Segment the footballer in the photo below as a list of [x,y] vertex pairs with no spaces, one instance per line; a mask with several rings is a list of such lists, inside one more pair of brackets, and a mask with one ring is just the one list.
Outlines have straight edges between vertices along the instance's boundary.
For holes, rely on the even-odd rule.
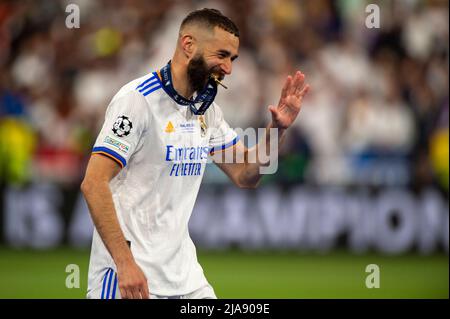
[[[212,159],[239,188],[255,188],[261,179],[260,167],[265,164],[258,160],[251,162],[261,145],[269,149],[271,128],[276,128],[279,145],[299,113],[303,98],[309,90],[309,85],[305,84],[305,75],[299,71],[285,80],[278,105],[268,107],[267,111],[271,113],[271,121],[267,124],[265,137],[253,148],[246,148],[224,118],[220,107],[214,101],[219,86],[225,86],[222,82],[227,75],[231,75],[233,62],[239,55],[239,30],[231,20],[215,9],[201,9],[188,14],[181,23],[174,55],[166,65],[130,82],[121,88],[112,99],[106,111],[104,123],[94,145],[81,187],[95,226],[90,256],[87,297],[102,299],[184,298],[189,299],[216,298],[214,290],[208,282],[197,259],[195,246],[189,235],[188,225],[208,158]],[[227,162],[220,160],[225,152],[231,152],[245,160]]]

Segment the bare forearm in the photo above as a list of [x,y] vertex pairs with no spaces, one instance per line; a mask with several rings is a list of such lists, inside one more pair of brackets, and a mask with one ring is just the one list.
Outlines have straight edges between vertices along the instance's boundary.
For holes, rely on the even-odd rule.
[[[271,122],[266,128],[264,136],[258,144],[246,151],[244,164],[239,175],[239,184],[249,187],[256,187],[259,183],[262,176],[261,171],[261,166],[266,166],[269,162],[262,159],[269,159],[269,161],[279,154],[279,150],[285,138],[285,130],[277,129],[277,133],[275,137],[270,135],[274,133],[269,129],[274,128]],[[275,149],[271,144],[274,140],[276,137],[278,143]],[[252,161],[248,159],[256,159],[256,161]],[[265,153],[263,156],[260,152]],[[269,154],[266,153],[269,149]]]
[[83,193],[85,197],[94,223],[96,228],[106,247],[115,261],[116,265],[125,264],[133,260],[132,255],[122,231],[117,217],[110,189],[107,182],[97,183],[96,182],[95,189],[87,184],[82,185]]
[[[303,97],[306,95],[310,88],[308,84],[304,85],[305,75],[298,70],[294,76],[288,76],[281,92],[281,96],[277,106],[269,105],[267,109],[271,112],[272,119],[271,123],[266,127],[265,136],[255,147],[248,149],[239,141],[233,148],[233,152],[238,160],[232,162],[224,161],[219,162],[215,160],[216,164],[226,173],[235,184],[242,188],[255,188],[260,182],[262,175],[275,173],[278,167],[278,158],[279,150],[284,140],[287,128],[291,126],[297,117],[301,107]],[[233,154],[229,151],[225,151],[224,154]],[[276,132],[277,137],[271,135]]]

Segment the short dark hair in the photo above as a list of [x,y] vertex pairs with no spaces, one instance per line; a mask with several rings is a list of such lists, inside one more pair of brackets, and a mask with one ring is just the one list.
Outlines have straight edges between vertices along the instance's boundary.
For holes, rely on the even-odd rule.
[[181,23],[180,30],[184,28],[187,25],[193,23],[198,23],[202,24],[211,29],[217,26],[218,27],[238,37],[239,37],[239,30],[235,24],[227,17],[218,10],[216,9],[205,8],[198,10],[194,11],[188,14]]

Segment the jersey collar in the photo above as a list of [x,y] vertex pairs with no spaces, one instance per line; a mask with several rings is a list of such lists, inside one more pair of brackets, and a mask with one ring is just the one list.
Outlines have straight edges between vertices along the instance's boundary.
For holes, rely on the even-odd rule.
[[157,74],[162,83],[162,86],[165,92],[177,103],[181,105],[189,106],[192,112],[196,115],[203,115],[213,102],[215,97],[217,93],[217,84],[211,78],[208,82],[205,88],[197,95],[195,99],[190,100],[185,98],[176,92],[173,85],[170,67],[171,67],[171,61],[169,61],[167,65],[157,72]]

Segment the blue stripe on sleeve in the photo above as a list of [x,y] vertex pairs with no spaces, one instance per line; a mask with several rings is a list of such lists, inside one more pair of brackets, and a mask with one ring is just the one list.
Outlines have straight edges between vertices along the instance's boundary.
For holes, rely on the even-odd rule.
[[210,150],[210,154],[214,153],[215,152],[223,150],[232,146],[236,144],[239,140],[240,139],[239,136],[236,136],[232,141],[226,144],[220,146],[214,147]]
[[127,163],[126,162],[125,158],[124,158],[116,152],[108,148],[104,147],[94,147],[92,151],[92,153],[98,152],[102,152],[106,153],[110,155],[122,163],[123,167],[125,167]]

